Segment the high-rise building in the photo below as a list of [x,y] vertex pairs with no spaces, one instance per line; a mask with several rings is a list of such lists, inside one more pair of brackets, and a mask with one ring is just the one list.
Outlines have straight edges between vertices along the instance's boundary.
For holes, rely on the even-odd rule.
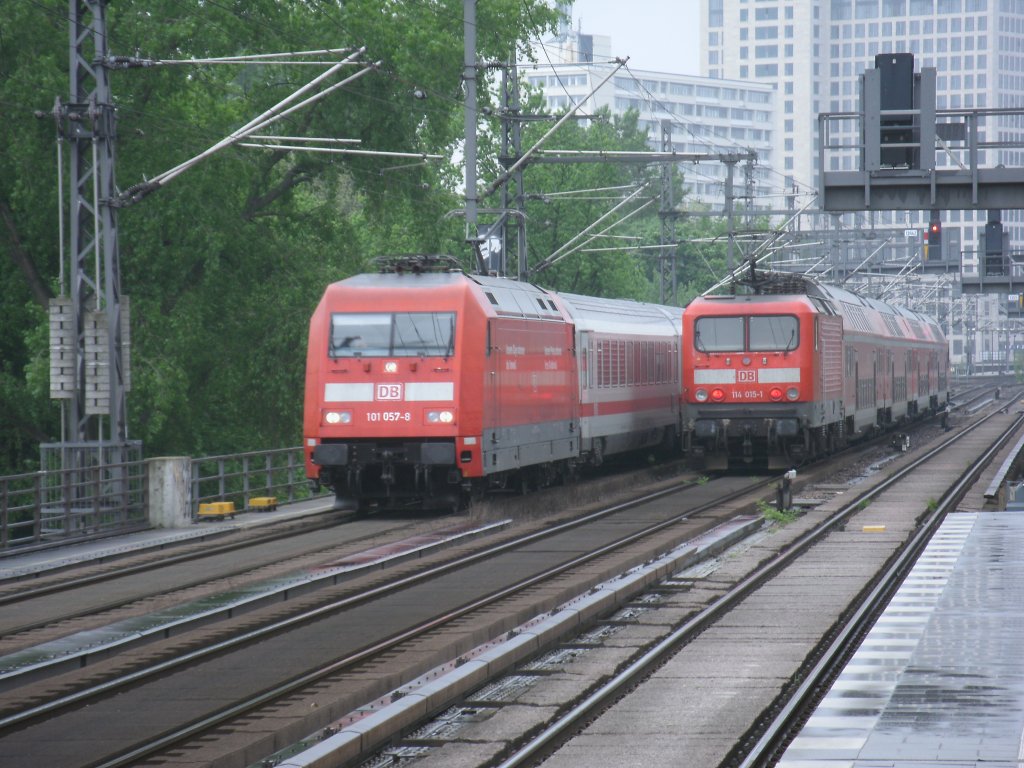
[[[554,38],[544,41],[536,63],[521,64],[520,74],[527,83],[543,92],[548,110],[555,114],[579,103],[597,88],[582,111],[590,114],[605,106],[614,116],[634,109],[639,115],[639,127],[647,129],[651,149],[662,150],[662,127],[668,125],[673,152],[711,155],[756,151],[757,163],[734,165],[734,198],[750,198],[736,202],[739,207],[783,208],[785,195],[792,193],[776,170],[778,141],[774,133],[777,94],[773,84],[647,71],[623,67],[601,86],[616,65],[612,62],[610,36],[581,33],[565,23]],[[690,202],[702,202],[719,211],[723,206],[727,165],[712,160],[681,165]]]
[[[1020,107],[1024,92],[1024,0],[933,0],[701,0],[701,71],[705,76],[766,83],[777,89],[776,164],[797,183],[818,186],[818,113],[822,112],[857,112],[860,108],[860,75],[873,66],[876,53],[914,53],[916,69],[936,68],[937,109]],[[969,211],[942,211],[943,225],[962,228],[963,249],[974,250],[984,232],[986,213]],[[1004,149],[988,153],[987,165],[1022,166],[1022,152]],[[879,216],[877,220],[923,227],[928,221],[928,211]],[[1001,139],[1024,135],[1020,119],[1000,121],[996,131]],[[1021,241],[1019,213],[1006,211],[1003,216],[1013,241]],[[939,168],[955,161],[938,154]],[[973,267],[969,257],[964,270]]]

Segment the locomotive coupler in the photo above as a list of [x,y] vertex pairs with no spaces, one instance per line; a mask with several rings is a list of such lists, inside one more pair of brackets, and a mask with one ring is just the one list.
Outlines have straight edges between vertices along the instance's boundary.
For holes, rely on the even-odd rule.
[[395,481],[394,466],[392,461],[393,455],[391,451],[384,450],[380,452],[381,464],[381,475],[380,479],[382,483],[387,486],[393,485]]

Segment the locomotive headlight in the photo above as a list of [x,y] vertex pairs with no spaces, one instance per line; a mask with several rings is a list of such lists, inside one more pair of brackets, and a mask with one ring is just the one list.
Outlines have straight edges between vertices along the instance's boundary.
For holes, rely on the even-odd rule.
[[398,363],[395,361],[388,361],[384,363],[384,372],[391,374],[398,372]]
[[328,411],[324,413],[323,419],[325,423],[329,425],[346,424],[350,424],[352,420],[352,413],[349,411]]
[[429,424],[451,424],[454,420],[454,415],[452,411],[446,410],[440,411],[428,411],[426,414],[426,419]]
[[799,390],[795,387],[791,387],[787,389],[786,394],[787,398],[792,401],[796,400],[799,396]]
[[725,391],[720,388],[716,388],[711,391],[711,399],[715,401],[722,401],[725,397]]
[[769,393],[770,398],[777,401],[782,399],[783,393],[781,389],[777,387],[773,387]]
[[700,402],[705,402],[708,398],[708,392],[704,389],[697,389],[695,393],[695,399]]

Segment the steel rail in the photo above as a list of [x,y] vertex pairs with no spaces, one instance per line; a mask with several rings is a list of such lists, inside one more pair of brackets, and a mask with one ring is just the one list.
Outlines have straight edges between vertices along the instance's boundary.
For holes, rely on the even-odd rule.
[[[428,580],[457,569],[645,503],[694,487],[694,482],[685,482],[584,516],[471,554],[357,595],[345,598],[240,635],[104,682],[0,719],[0,729],[8,729],[111,692],[213,655],[223,653],[311,621]],[[621,538],[593,552],[578,557],[471,602],[458,609],[392,636],[348,656],[281,684],[256,697],[196,721],[132,752],[102,764],[108,766],[128,765],[144,754],[150,754],[294,691],[428,631],[575,567],[683,521],[728,499],[750,493],[774,479],[762,479],[715,501],[678,514]]]
[[[788,549],[763,564],[726,593],[626,667],[607,682],[541,732],[516,749],[499,764],[496,768],[519,768],[549,752],[557,745],[567,740],[582,723],[612,703],[614,699],[712,623],[737,605],[751,593],[797,559],[819,540],[859,510],[863,501],[879,495],[930,459],[982,425],[995,414],[990,415],[950,437],[875,487],[856,497],[847,505],[796,539]],[[1000,443],[1009,438],[1004,434]]]
[[766,764],[767,757],[780,749],[788,738],[800,716],[816,697],[816,693],[837,668],[841,668],[850,651],[852,642],[863,634],[874,622],[878,610],[886,605],[899,587],[951,509],[955,507],[1002,447],[1007,443],[1024,422],[1024,415],[1019,415],[1010,427],[971,466],[967,468],[941,498],[911,539],[900,551],[868,594],[862,599],[813,668],[806,676],[742,762],[738,768],[751,768]]
[[[312,510],[311,514],[331,516],[326,520],[318,520],[309,524],[287,530],[276,527],[274,531],[240,541],[218,544],[195,551],[173,554],[163,558],[73,578],[0,595],[0,607],[15,604],[69,590],[191,561],[219,555],[288,537],[297,536],[335,526],[342,515],[332,515],[333,509],[327,508],[323,510]],[[75,618],[122,606],[143,598],[128,598],[63,616],[59,620]],[[143,555],[148,551],[144,549],[110,558],[93,560],[88,562],[112,566],[114,560]],[[19,576],[15,578],[0,580],[0,589],[16,585],[31,577]],[[50,622],[25,625],[8,630],[7,635],[38,628]],[[78,563],[47,571],[47,575],[64,571],[77,566],[88,567],[87,563]],[[174,589],[185,589],[202,584],[206,580],[198,580],[191,583],[185,583]],[[186,546],[200,542],[202,538],[177,542],[172,546]],[[217,536],[230,535],[231,531],[215,532]],[[252,569],[248,568],[226,576],[238,575]],[[165,546],[150,548],[166,551]]]
[[[99,764],[94,768],[124,768],[146,757],[305,687],[407,641],[563,573],[688,519],[733,498],[740,497],[774,481],[770,478],[760,480],[744,488],[626,536],[599,549],[568,561],[469,603],[453,611],[400,633],[353,654],[286,682],[249,700],[212,714],[151,742]],[[552,529],[537,532],[429,571],[372,591],[367,595],[384,594],[491,556],[607,516],[681,491],[693,486],[693,482],[686,482],[611,507],[559,525]],[[329,606],[311,612],[316,615],[327,613]],[[362,596],[354,601],[362,601],[366,597]],[[294,623],[287,619],[283,624]]]

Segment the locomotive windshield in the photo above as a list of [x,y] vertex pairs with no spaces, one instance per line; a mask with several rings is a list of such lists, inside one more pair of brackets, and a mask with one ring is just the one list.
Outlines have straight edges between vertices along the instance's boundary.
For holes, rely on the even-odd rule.
[[789,351],[795,349],[798,343],[798,322],[796,317],[787,315],[778,316],[753,316],[749,318],[749,341],[748,350],[753,351]]
[[784,351],[790,351],[798,347],[799,337],[798,319],[794,316],[788,315],[769,316],[759,315],[747,317],[701,317],[695,321],[694,344],[697,350],[703,352]]
[[744,322],[742,317],[704,317],[696,319],[694,343],[697,349],[704,352],[735,352],[744,350]]
[[451,356],[454,352],[455,312],[431,313],[332,313],[329,352],[330,358],[363,357],[386,357]]

